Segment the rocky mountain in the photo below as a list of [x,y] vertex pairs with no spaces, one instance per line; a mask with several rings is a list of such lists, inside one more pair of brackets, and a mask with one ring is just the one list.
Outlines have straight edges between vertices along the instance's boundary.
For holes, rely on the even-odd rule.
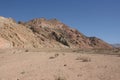
[[39,18],[31,20],[27,22],[25,22],[19,21],[18,23],[14,20],[10,18],[0,17],[0,48],[43,48],[78,48],[103,48],[107,49],[112,48],[112,46],[98,38],[94,37],[88,37],[78,31],[78,30],[71,28],[63,23],[59,21],[56,19],[52,19],[48,20],[44,18]]
[[112,46],[116,48],[120,48],[120,44],[119,43],[117,44],[111,44]]

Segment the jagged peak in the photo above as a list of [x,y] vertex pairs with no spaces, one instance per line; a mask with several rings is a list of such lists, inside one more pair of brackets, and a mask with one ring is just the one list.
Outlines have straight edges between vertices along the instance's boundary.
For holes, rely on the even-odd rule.
[[44,22],[57,23],[62,23],[60,21],[55,18],[49,19],[47,19],[43,17],[41,18],[35,18],[27,22]]
[[48,19],[44,18],[35,18],[31,20],[29,21],[46,21]]
[[3,19],[7,19],[5,17],[1,16],[0,15],[0,19],[5,20]]
[[49,19],[48,21],[53,22],[61,22],[55,18],[51,18],[53,19]]
[[52,19],[49,19],[48,22],[50,22],[50,23],[55,25],[58,24],[64,24],[55,18]]
[[61,28],[62,30],[63,26],[66,27],[64,25],[66,24],[64,24],[55,18],[50,19],[42,18],[37,18],[33,19],[25,23],[31,26],[36,26],[40,27],[38,26],[51,28],[57,28],[55,29]]
[[0,16],[0,22],[5,22],[3,23],[10,22],[16,22],[14,19],[9,17],[10,18],[6,18],[2,16]]

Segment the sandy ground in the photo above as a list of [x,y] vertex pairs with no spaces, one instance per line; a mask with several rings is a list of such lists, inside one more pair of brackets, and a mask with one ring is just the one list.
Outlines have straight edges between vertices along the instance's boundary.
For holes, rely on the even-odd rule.
[[0,50],[0,80],[120,80],[120,56],[116,55],[97,54],[86,54],[68,51],[64,51],[50,50],[47,51],[43,50],[24,50],[10,49]]

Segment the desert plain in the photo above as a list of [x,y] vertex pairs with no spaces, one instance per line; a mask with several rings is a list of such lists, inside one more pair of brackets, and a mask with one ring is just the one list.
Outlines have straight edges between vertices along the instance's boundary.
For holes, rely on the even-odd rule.
[[120,80],[120,54],[119,50],[90,50],[64,49],[48,49],[45,48],[41,49],[1,49],[0,52],[0,80]]

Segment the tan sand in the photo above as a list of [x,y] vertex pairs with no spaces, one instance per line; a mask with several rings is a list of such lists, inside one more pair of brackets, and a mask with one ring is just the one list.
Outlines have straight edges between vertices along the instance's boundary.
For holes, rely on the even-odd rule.
[[31,50],[24,50],[10,49],[0,50],[0,80],[120,80],[120,57],[116,55],[97,54],[85,54],[67,51],[53,51]]

